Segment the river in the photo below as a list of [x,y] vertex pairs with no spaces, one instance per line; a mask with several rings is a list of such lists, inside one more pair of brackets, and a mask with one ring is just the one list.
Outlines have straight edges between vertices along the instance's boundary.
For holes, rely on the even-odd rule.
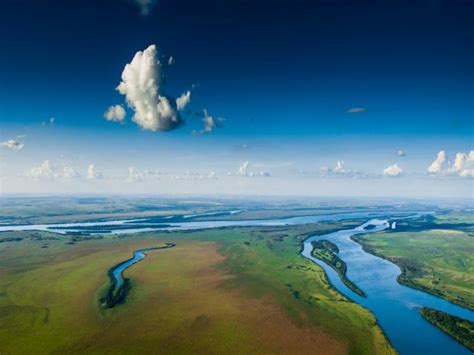
[[[308,237],[304,242],[302,256],[323,267],[332,285],[338,290],[352,300],[371,310],[389,339],[400,354],[472,354],[469,350],[422,318],[419,313],[420,307],[427,306],[467,319],[474,321],[474,312],[468,310],[437,297],[399,284],[396,280],[401,271],[395,264],[365,252],[360,245],[350,239],[352,235],[378,232],[388,227],[388,221],[374,218],[388,218],[390,212],[348,212],[344,213],[261,220],[195,221],[191,220],[201,215],[194,215],[181,218],[182,222],[162,223],[148,223],[146,219],[100,222],[0,226],[0,231],[42,230],[63,234],[70,232],[79,232],[86,228],[88,233],[99,233],[105,229],[114,234],[146,232],[157,230],[165,231],[194,230],[214,228],[246,226],[286,226],[349,219],[372,218],[369,222],[350,230],[343,230],[325,235]],[[347,277],[366,293],[367,298],[360,297],[345,286],[335,271],[323,262],[311,256],[312,247],[311,241],[326,239],[336,244],[340,250],[338,255],[347,264]],[[117,281],[121,280],[121,275],[124,269],[143,259],[144,255],[142,250],[137,250],[132,259],[120,265],[115,276]],[[375,229],[363,229],[369,224],[375,225]],[[229,215],[236,213],[232,210]]]

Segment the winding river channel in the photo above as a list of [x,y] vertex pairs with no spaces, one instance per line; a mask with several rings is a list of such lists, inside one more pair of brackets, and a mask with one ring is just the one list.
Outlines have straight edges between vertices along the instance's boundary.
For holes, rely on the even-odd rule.
[[[396,350],[402,354],[472,354],[469,350],[422,318],[418,312],[421,307],[427,306],[467,319],[474,321],[474,312],[424,292],[401,285],[396,280],[401,271],[395,264],[366,252],[362,249],[361,245],[350,238],[355,235],[377,232],[389,227],[388,222],[382,218],[389,218],[390,212],[348,212],[332,214],[261,220],[230,220],[200,221],[194,219],[203,215],[178,216],[176,220],[172,216],[159,219],[144,219],[102,222],[26,225],[0,225],[0,232],[7,231],[37,230],[48,231],[62,234],[87,232],[89,234],[97,234],[105,231],[115,234],[144,232],[158,230],[166,231],[187,230],[245,226],[281,226],[305,224],[318,222],[365,218],[370,220],[357,228],[306,238],[301,255],[323,267],[332,285],[339,291],[352,300],[371,310]],[[326,239],[336,244],[340,250],[338,256],[347,264],[347,277],[366,293],[367,298],[361,297],[346,287],[336,272],[323,262],[311,256],[312,248],[311,242]],[[145,257],[144,250],[137,250],[133,258],[119,265],[114,276],[119,283],[124,270]],[[222,212],[220,215],[234,215],[236,211]],[[365,229],[369,224],[376,227],[371,229]]]

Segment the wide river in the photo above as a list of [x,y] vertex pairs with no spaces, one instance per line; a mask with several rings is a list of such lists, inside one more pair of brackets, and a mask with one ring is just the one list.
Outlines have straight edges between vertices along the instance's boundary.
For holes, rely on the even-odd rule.
[[[368,218],[372,220],[356,228],[318,236],[311,236],[305,240],[301,255],[323,267],[332,285],[347,297],[372,311],[389,339],[398,352],[402,354],[472,354],[469,350],[419,316],[419,309],[425,305],[469,320],[474,321],[474,312],[468,310],[437,297],[399,284],[396,280],[401,271],[395,264],[365,252],[359,244],[351,240],[351,236],[381,231],[389,226],[386,220],[374,218],[388,218],[391,212],[348,212],[342,213],[265,220],[203,221],[193,221],[198,215],[181,216],[178,222],[163,223],[149,222],[149,219],[101,222],[93,222],[58,224],[20,225],[0,225],[0,231],[42,230],[63,234],[70,232],[81,232],[86,228],[88,233],[99,233],[106,230],[114,234],[143,232],[157,230],[172,231],[244,226],[284,226],[350,219]],[[312,247],[311,242],[322,239],[329,240],[337,245],[340,251],[338,255],[347,265],[347,277],[366,293],[367,298],[360,297],[345,286],[335,271],[323,262],[311,256]],[[369,230],[363,228],[370,224],[377,227]],[[237,211],[230,211],[224,214],[232,215]],[[140,255],[139,259],[145,257]]]

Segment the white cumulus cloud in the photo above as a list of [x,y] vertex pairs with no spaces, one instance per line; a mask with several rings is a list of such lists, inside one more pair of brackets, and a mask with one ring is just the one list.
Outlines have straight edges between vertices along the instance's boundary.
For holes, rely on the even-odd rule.
[[9,140],[1,143],[0,142],[0,146],[11,150],[21,150],[24,146],[25,145],[12,139]]
[[399,176],[403,174],[403,170],[398,164],[394,164],[389,166],[383,170],[383,175],[388,176],[393,176],[391,177]]
[[457,175],[461,177],[469,177],[474,178],[474,151],[472,150],[467,154],[459,151],[456,155],[455,160],[451,167],[446,171],[450,174]]
[[59,177],[59,175],[57,171],[57,167],[49,160],[44,160],[40,165],[31,169],[27,175],[30,177],[40,179],[54,179],[58,177]]
[[428,168],[428,173],[439,176],[455,176],[467,178],[474,178],[474,150],[471,150],[469,153],[459,152],[456,154],[454,162],[450,161],[445,151],[440,151],[435,159]]
[[158,51],[155,45],[151,45],[143,51],[138,51],[135,55],[130,63],[126,64],[121,77],[122,80],[116,89],[123,95],[125,95],[128,106],[135,111],[133,121],[144,129],[154,131],[165,131],[173,129],[179,126],[183,121],[177,109],[176,99],[171,98],[164,93],[163,84],[163,66],[159,59]]
[[106,110],[104,114],[104,118],[108,121],[118,122],[123,123],[126,115],[126,112],[124,108],[120,105],[112,105]]
[[432,174],[439,174],[443,172],[444,167],[447,160],[446,152],[443,150],[438,152],[436,159],[432,162],[428,168],[428,172]]

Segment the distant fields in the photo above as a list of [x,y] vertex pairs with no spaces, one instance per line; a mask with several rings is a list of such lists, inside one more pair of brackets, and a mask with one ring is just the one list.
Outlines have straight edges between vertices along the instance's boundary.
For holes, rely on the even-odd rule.
[[[421,289],[445,298],[450,301],[474,310],[474,239],[472,228],[473,218],[465,214],[451,214],[442,216],[430,225],[428,229],[418,231],[398,232],[383,232],[355,238],[370,252],[388,259],[399,265],[402,271],[398,281],[409,286]],[[443,223],[443,228],[449,227],[449,229],[436,229],[437,223]]]
[[[169,353],[234,353],[381,354],[394,352],[370,312],[343,297],[329,285],[322,269],[299,255],[302,240],[311,232],[324,233],[353,226],[357,223],[340,222],[290,227],[241,228],[172,233],[156,232],[118,237],[107,235],[100,239],[79,241],[75,244],[66,244],[71,237],[50,234],[12,233],[24,240],[0,243],[0,354],[63,352],[68,353],[88,352],[117,354],[135,351]],[[105,310],[98,304],[110,285],[106,271],[112,266],[131,257],[134,250],[159,245],[165,242],[176,243],[176,247],[150,254],[143,260],[126,271],[125,276],[131,279],[132,288],[125,304]],[[33,235],[43,240],[32,240]]]

